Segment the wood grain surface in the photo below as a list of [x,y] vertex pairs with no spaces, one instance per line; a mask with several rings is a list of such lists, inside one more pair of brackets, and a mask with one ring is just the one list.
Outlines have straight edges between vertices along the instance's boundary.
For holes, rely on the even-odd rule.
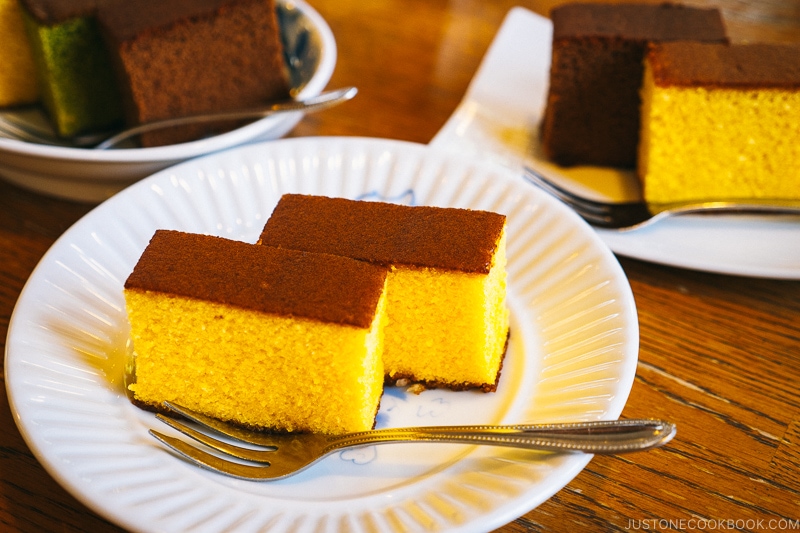
[[[800,282],[746,278],[689,271],[619,258],[633,289],[640,322],[641,348],[637,374],[623,417],[662,417],[676,422],[680,432],[669,446],[652,452],[614,457],[595,457],[581,474],[544,504],[497,530],[505,532],[682,531],[787,531],[800,529]],[[509,9],[518,4],[544,15],[558,2],[547,0],[515,2],[507,0],[310,0],[329,23],[337,39],[339,60],[329,87],[358,85],[360,95],[343,106],[306,117],[289,136],[345,135],[388,138],[427,143],[451,115]],[[35,460],[16,427],[3,386],[0,402],[0,532],[106,532],[121,531],[68,494]],[[4,343],[11,313],[28,276],[54,240],[94,206],[47,198],[0,181],[0,342]],[[722,4],[733,40],[800,41],[800,8],[797,1],[762,0],[753,2],[731,0]]]

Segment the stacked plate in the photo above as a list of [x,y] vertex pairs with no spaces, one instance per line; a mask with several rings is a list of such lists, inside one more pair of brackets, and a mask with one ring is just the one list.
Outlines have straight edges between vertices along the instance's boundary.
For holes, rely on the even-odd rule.
[[[35,144],[16,140],[0,134],[0,176],[22,187],[46,194],[68,199],[95,203],[105,200],[134,182],[155,172],[185,160],[250,142],[279,138],[292,129],[302,117],[302,112],[264,118],[232,131],[206,139],[175,145],[142,149],[96,150]],[[317,95],[325,88],[334,70],[337,52],[333,34],[324,19],[303,0],[286,0],[277,2],[279,18],[291,83],[297,98],[302,99]],[[34,129],[48,127],[42,112],[36,109],[0,110],[0,132],[4,121],[22,122]]]

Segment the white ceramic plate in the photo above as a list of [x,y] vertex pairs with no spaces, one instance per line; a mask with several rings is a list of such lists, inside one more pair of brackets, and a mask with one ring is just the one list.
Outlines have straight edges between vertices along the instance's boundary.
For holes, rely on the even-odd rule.
[[[523,8],[514,8],[508,15],[489,49],[460,106],[430,144],[438,148],[461,152],[495,161],[521,173],[523,165],[530,165],[562,184],[599,199],[614,200],[630,200],[641,196],[634,173],[596,167],[561,168],[550,163],[541,155],[538,132],[546,101],[551,50],[552,25],[549,20]],[[753,216],[709,217],[688,216],[668,220],[641,230],[623,233],[611,230],[597,230],[598,235],[615,252],[621,255],[667,265],[719,273],[772,278],[800,279],[800,217],[769,218]]]
[[[201,140],[162,147],[100,151],[34,144],[6,138],[0,134],[0,177],[25,188],[49,195],[68,199],[95,203],[105,200],[132,183],[155,172],[185,160],[250,142],[279,138],[292,129],[302,118],[302,111],[265,118],[229,132]],[[337,54],[334,36],[324,19],[304,0],[278,1],[279,13],[286,54],[294,59],[290,62],[290,80],[298,98],[306,98],[317,95],[325,88],[334,70]],[[38,125],[46,123],[40,111],[33,110],[0,110],[0,122],[6,114],[13,114],[19,119]]]
[[26,442],[53,477],[92,509],[131,531],[260,531],[487,531],[513,520],[552,496],[582,470],[591,456],[559,455],[457,445],[403,444],[345,451],[287,480],[264,483],[244,482],[201,470],[168,453],[147,432],[149,428],[167,429],[151,415],[132,406],[124,394],[122,380],[128,334],[122,292],[125,280],[156,228],[172,228],[254,242],[282,193],[291,192],[492,210],[509,216],[508,265],[512,335],[497,393],[428,390],[417,396],[396,388],[387,388],[378,418],[378,427],[443,424],[485,424],[613,419],[620,415],[632,385],[637,362],[638,326],[634,301],[627,280],[612,253],[574,213],[498,165],[473,163],[413,143],[355,138],[314,138],[282,140],[241,147],[184,163],[145,179],[99,206],[65,233],[44,257],[23,290],[9,325],[5,369],[11,408]]

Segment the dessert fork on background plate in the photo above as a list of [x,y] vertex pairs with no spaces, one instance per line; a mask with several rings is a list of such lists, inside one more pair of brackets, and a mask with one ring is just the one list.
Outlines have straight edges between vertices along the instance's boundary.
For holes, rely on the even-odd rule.
[[673,204],[661,209],[654,209],[643,201],[615,202],[604,202],[584,197],[557,184],[530,166],[525,166],[524,176],[527,181],[552,195],[567,205],[591,225],[596,227],[628,231],[636,230],[673,216],[704,214],[708,215],[721,214],[800,215],[800,200],[756,200],[748,201],[742,200],[693,202],[678,204]]

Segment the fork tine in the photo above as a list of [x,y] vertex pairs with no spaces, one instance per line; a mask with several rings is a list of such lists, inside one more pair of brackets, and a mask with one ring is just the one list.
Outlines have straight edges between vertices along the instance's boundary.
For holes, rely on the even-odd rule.
[[[255,465],[244,464],[223,458],[205,451],[181,439],[172,437],[153,429],[149,433],[172,450],[192,463],[206,469],[240,479],[255,481],[267,481],[285,478],[307,468],[327,455],[322,448],[316,449],[310,448],[310,453],[298,453],[297,446],[290,443],[283,452],[283,461],[274,456],[283,446],[260,450],[247,449],[219,441],[164,415],[156,414],[158,419],[180,432],[216,450],[242,460],[259,463]],[[275,464],[269,458],[275,458]]]
[[619,229],[636,225],[652,217],[647,205],[643,202],[630,202],[612,203],[597,201],[580,196],[560,186],[529,166],[525,166],[524,176],[529,182],[549,193],[573,209],[576,213],[590,224],[598,227]]
[[165,445],[192,463],[202,468],[240,479],[253,481],[278,479],[286,476],[291,473],[284,472],[269,466],[253,466],[226,460],[195,447],[180,439],[168,436],[155,430],[150,430],[150,434]]
[[236,446],[216,439],[198,431],[176,420],[172,419],[157,413],[156,418],[168,425],[174,429],[211,448],[237,458],[254,462],[261,463],[270,464],[270,454],[276,450],[274,446],[269,449],[255,450]]
[[165,406],[172,411],[204,427],[242,442],[261,446],[274,447],[275,435],[263,434],[256,432],[235,427],[220,420],[212,418],[177,404],[170,402],[164,402]]
[[30,134],[25,130],[20,128],[13,123],[2,118],[0,118],[0,132],[6,137],[14,140],[18,140],[26,142],[39,142],[40,139]]
[[527,179],[536,185],[542,188],[564,202],[582,212],[594,215],[600,215],[607,214],[610,210],[609,204],[596,201],[579,196],[564,188],[544,176],[544,175],[530,167],[525,167],[525,174]]

